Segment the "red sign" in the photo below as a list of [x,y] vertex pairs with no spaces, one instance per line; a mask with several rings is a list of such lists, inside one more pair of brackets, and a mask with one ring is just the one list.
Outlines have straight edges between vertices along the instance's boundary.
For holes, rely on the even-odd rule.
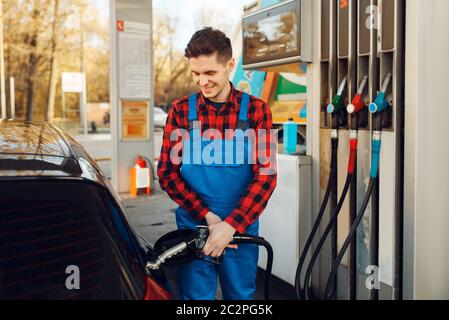
[[119,20],[116,22],[117,30],[120,31],[124,31],[125,27],[124,21],[123,20]]
[[340,0],[339,3],[340,9],[344,9],[348,7],[348,0]]

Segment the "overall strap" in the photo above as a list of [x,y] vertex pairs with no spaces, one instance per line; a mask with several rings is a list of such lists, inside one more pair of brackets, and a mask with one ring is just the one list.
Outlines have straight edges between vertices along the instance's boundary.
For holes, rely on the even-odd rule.
[[197,94],[195,93],[188,97],[188,114],[189,130],[192,130],[193,128],[193,122],[197,120],[197,109],[196,111],[197,103]]
[[248,115],[247,116],[248,111],[249,99],[250,98],[248,94],[244,92],[242,92],[242,96],[240,104],[239,120],[238,121],[237,129],[245,130],[249,128]]

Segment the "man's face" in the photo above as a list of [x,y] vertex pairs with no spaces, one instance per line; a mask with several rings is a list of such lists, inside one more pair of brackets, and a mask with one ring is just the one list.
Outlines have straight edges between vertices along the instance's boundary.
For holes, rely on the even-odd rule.
[[234,69],[235,63],[233,58],[225,62],[219,62],[217,59],[217,55],[216,53],[210,56],[202,55],[196,58],[189,58],[189,63],[194,81],[199,87],[203,95],[207,98],[213,100],[227,98],[222,96],[224,91],[229,82],[229,76],[233,69]]

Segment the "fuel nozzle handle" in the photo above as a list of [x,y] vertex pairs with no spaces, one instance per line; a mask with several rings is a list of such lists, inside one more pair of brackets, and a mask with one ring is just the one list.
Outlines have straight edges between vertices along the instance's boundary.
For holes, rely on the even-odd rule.
[[391,73],[388,73],[383,82],[381,89],[378,93],[376,98],[374,102],[369,105],[369,111],[372,113],[379,113],[383,111],[389,107],[389,104],[386,98],[385,94],[391,79]]
[[348,104],[347,108],[347,112],[351,114],[360,112],[365,106],[365,104],[363,100],[363,92],[367,82],[368,77],[365,75],[362,80],[359,86],[357,93],[353,98],[350,104]]
[[327,112],[330,113],[335,113],[339,111],[344,108],[344,103],[342,95],[345,88],[346,87],[347,77],[345,76],[340,83],[338,90],[332,101],[327,107]]
[[201,225],[196,227],[189,236],[182,241],[177,244],[170,247],[156,257],[146,263],[146,270],[156,270],[169,259],[186,250],[193,252],[198,259],[202,259],[217,264],[221,262],[222,257],[213,258],[209,257],[206,258],[202,251],[207,241],[209,235],[209,231],[208,226]]
[[214,264],[220,264],[223,258],[223,255],[222,255],[218,257],[212,257],[204,255],[203,250],[209,236],[209,227],[205,225],[197,225],[196,228],[197,235],[196,236],[192,242],[193,248],[197,258]]
[[[247,234],[243,234],[236,232],[231,239],[230,244],[247,244],[254,243],[262,245],[265,245],[266,240],[264,238]],[[194,239],[196,248],[199,252],[198,251],[198,256],[203,257],[202,251],[209,235],[209,230],[208,226],[200,225],[196,227],[198,233],[196,238]]]

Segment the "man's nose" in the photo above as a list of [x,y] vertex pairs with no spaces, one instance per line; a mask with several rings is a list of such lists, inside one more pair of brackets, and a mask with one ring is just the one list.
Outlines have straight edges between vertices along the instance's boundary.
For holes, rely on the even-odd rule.
[[199,86],[206,86],[208,82],[208,78],[204,76],[200,76],[199,79]]

